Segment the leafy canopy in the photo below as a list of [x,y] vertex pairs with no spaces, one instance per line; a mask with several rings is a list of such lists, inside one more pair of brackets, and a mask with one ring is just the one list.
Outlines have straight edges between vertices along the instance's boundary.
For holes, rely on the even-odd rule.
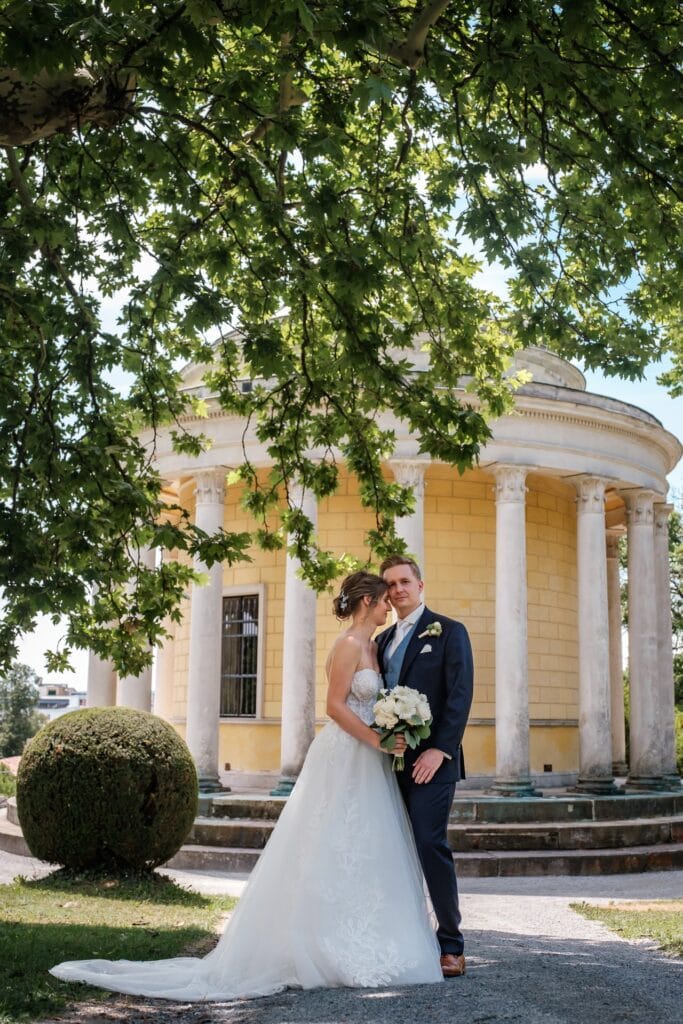
[[[166,3],[8,0],[0,4],[0,345],[0,574],[5,604],[0,654],[10,657],[17,631],[29,629],[39,610],[70,618],[66,648],[90,646],[128,673],[140,671],[193,574],[189,562],[244,559],[251,537],[228,532],[209,539],[167,500],[140,430],[173,429],[176,448],[190,457],[202,443],[182,426],[194,398],[182,391],[178,368],[184,362],[212,366],[207,382],[217,404],[251,423],[275,467],[264,487],[247,459],[241,471],[261,544],[280,546],[287,531],[314,586],[323,588],[340,568],[340,560],[317,550],[306,518],[282,502],[291,480],[300,479],[320,497],[334,491],[340,458],[360,480],[361,500],[377,514],[369,543],[376,556],[397,547],[392,518],[410,508],[410,493],[382,477],[380,467],[395,445],[386,410],[405,420],[425,453],[464,469],[488,435],[487,418],[508,409],[512,384],[503,377],[515,348],[538,342],[610,373],[637,376],[651,359],[676,346],[680,296],[681,180],[680,171],[681,17],[675,2],[496,0],[344,4],[327,0],[192,0]],[[509,275],[509,301],[503,304],[477,279],[477,254],[501,264]],[[104,303],[123,302],[117,330],[103,327]],[[141,554],[149,545],[177,555],[149,568]],[[416,337],[429,356],[427,370],[413,371]],[[124,398],[112,382],[122,369],[132,384]],[[237,386],[245,377],[257,383],[248,395]]]

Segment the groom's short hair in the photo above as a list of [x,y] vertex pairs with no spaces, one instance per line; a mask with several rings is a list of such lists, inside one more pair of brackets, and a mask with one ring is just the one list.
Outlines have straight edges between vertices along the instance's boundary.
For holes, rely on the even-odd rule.
[[422,580],[420,568],[415,560],[405,555],[396,554],[387,557],[380,565],[379,573],[382,575],[390,568],[397,566],[406,565],[410,566],[415,576],[418,580]]

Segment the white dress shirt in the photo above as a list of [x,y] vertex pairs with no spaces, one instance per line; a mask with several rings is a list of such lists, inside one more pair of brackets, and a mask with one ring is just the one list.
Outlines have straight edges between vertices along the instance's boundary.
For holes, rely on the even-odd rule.
[[420,603],[412,612],[402,619],[398,620],[395,633],[389,646],[387,654],[388,658],[392,657],[395,651],[412,627],[414,627],[424,611],[424,603]]

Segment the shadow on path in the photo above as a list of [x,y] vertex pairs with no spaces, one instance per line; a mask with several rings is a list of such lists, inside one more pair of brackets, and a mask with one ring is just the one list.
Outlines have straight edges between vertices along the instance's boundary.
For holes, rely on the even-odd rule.
[[683,961],[668,958],[654,950],[650,944],[635,944],[622,941],[579,941],[492,931],[468,933],[468,975],[439,985],[375,990],[350,989],[293,991],[258,1000],[216,1004],[181,1004],[114,997],[106,1003],[74,1008],[59,1018],[63,1024],[85,1024],[93,1021],[129,1024],[361,1024],[495,1024],[501,1022],[532,1024],[670,1024],[679,1019],[683,1002]]

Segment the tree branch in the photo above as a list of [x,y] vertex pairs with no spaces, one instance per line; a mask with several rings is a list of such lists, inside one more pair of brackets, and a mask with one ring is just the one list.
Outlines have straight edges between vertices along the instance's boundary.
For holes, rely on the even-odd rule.
[[50,137],[60,132],[71,132],[79,125],[89,122],[111,128],[131,111],[136,85],[136,77],[132,72],[107,71],[96,79],[85,67],[52,76],[44,71],[27,81],[14,68],[0,68],[0,146],[21,146]]
[[392,48],[389,55],[398,62],[412,69],[419,67],[424,61],[424,52],[426,40],[430,30],[444,12],[449,5],[450,0],[433,0],[433,2],[424,7],[413,23],[407,36],[403,43]]

